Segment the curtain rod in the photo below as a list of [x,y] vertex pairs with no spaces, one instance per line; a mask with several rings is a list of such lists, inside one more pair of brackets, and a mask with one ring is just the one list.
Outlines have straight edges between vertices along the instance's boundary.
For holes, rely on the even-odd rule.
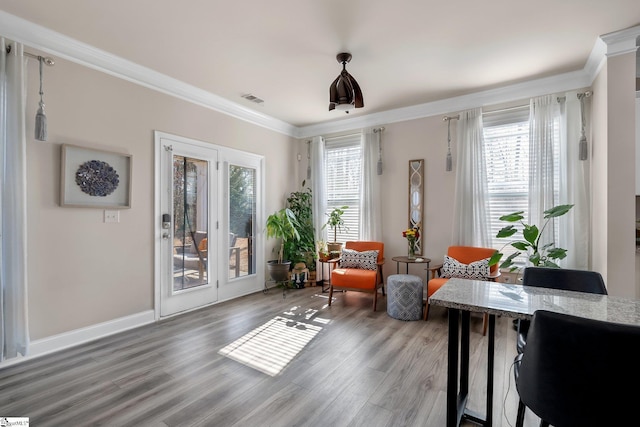
[[374,128],[373,131],[375,133],[382,132],[386,129],[383,127],[379,127],[381,128]]
[[442,119],[443,121],[458,120],[460,117],[459,113],[458,115],[454,116],[444,116]]
[[[39,61],[41,57],[44,60],[43,63],[49,66],[51,66],[55,65],[55,61],[52,57],[48,57],[37,55],[34,54],[26,51],[23,51],[23,55],[29,57],[30,57]],[[8,45],[6,48],[6,54],[10,53],[12,49],[12,45]]]

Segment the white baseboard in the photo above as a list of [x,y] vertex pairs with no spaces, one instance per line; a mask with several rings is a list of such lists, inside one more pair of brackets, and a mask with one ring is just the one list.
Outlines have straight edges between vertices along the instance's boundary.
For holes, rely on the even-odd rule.
[[95,340],[101,338],[131,329],[155,322],[155,315],[153,310],[146,311],[112,320],[48,337],[32,341],[29,346],[28,356],[9,359],[0,363],[0,368],[19,363],[38,357]]

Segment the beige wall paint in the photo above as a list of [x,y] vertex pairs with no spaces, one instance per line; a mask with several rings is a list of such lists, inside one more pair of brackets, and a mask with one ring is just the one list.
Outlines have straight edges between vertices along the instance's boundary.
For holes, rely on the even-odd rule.
[[607,145],[608,189],[607,205],[609,210],[608,223],[607,281],[610,294],[627,297],[636,297],[637,291],[635,284],[635,134],[635,52],[609,58],[607,62],[607,94],[608,100],[607,113]]
[[608,213],[609,211],[607,203],[608,195],[607,164],[608,155],[607,138],[607,119],[608,115],[607,108],[608,103],[607,88],[607,67],[603,67],[593,84],[592,117],[592,143],[591,158],[592,164],[591,231],[591,264],[593,269],[600,272],[607,284]]
[[627,297],[636,297],[638,293],[635,282],[635,149],[635,52],[609,58],[594,82],[593,125],[593,185],[592,248],[594,269],[603,273],[610,294]]
[[[48,142],[33,141],[35,111],[37,107],[37,63],[29,60],[28,130],[28,242],[29,318],[31,339],[38,339],[153,309],[154,278],[153,273],[154,247],[153,227],[154,213],[154,166],[153,131],[158,130],[258,154],[265,155],[266,211],[276,210],[282,203],[282,196],[295,187],[291,177],[295,176],[293,140],[288,137],[57,58],[55,67],[45,69],[45,97],[49,134]],[[133,154],[132,209],[120,210],[120,224],[104,224],[102,209],[64,208],[59,206],[60,148],[62,142]]]

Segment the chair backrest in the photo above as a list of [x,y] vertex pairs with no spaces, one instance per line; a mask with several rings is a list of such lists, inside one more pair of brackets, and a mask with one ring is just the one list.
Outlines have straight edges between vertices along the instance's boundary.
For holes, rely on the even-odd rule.
[[537,311],[533,317],[516,384],[521,399],[535,414],[554,426],[595,426],[616,425],[613,420],[632,417],[633,409],[637,404],[637,387],[640,382],[640,366],[634,357],[640,350],[640,326],[626,325],[583,318],[545,311]]
[[377,261],[380,262],[384,259],[384,243],[375,241],[347,241],[345,244],[345,248],[355,250],[359,252],[370,250],[378,250],[378,256]]
[[193,241],[190,247],[191,254],[195,254],[199,251],[195,248],[199,248],[202,241],[206,236],[207,238],[207,232],[205,231],[195,231],[193,234]]
[[564,269],[541,267],[528,267],[524,269],[522,285],[527,286],[531,286],[583,292],[607,295],[607,290],[602,277],[599,272],[584,270]]
[[[447,255],[464,264],[469,264],[476,261],[491,257],[496,251],[495,249],[491,248],[464,246],[450,246],[447,251]],[[493,274],[497,272],[499,266],[497,264],[490,267],[490,272]]]

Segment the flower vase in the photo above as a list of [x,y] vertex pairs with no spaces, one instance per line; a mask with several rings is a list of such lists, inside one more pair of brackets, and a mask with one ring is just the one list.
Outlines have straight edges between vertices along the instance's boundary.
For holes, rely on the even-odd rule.
[[413,242],[409,242],[408,247],[408,259],[412,260],[416,259],[415,252],[415,246]]

